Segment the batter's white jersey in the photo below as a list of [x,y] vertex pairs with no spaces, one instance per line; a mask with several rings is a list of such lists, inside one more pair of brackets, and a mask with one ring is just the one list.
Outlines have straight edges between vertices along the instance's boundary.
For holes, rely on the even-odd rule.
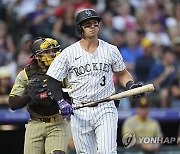
[[[113,80],[113,72],[124,70],[125,66],[121,55],[119,51],[116,47],[105,42],[99,39],[99,45],[94,53],[90,53],[84,50],[81,46],[79,41],[63,50],[61,54],[57,57],[55,59],[50,66],[46,74],[60,81],[67,77],[68,81],[72,88],[72,92],[68,92],[73,99],[73,105],[75,106],[80,104],[101,99],[112,95],[115,91]],[[116,143],[117,131],[118,113],[113,101],[102,103],[95,107],[83,108],[76,110],[74,110],[74,114],[71,118],[71,124],[73,139],[75,144],[76,152],[78,154],[117,154],[117,145]]]
[[57,57],[55,59],[50,66],[46,74],[60,81],[67,76],[68,82],[71,86],[72,90],[69,94],[73,99],[73,104],[86,103],[86,102],[98,100],[109,96],[116,92],[113,83],[113,72],[121,71],[125,69],[125,66],[121,55],[117,47],[99,39],[99,45],[94,53],[90,53],[85,50],[81,46],[79,41],[68,47],[63,50],[61,54]]

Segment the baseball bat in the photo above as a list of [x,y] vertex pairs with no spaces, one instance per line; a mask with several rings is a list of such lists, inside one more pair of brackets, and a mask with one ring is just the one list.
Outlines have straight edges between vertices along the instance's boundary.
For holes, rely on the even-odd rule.
[[118,100],[122,98],[129,97],[135,95],[144,93],[152,91],[154,91],[154,89],[155,89],[153,84],[149,84],[136,88],[129,90],[127,90],[123,92],[121,92],[117,94],[115,94],[106,98],[95,101],[90,102],[83,104],[82,104],[78,106],[74,107],[74,110],[79,109],[85,107],[90,107],[95,106],[100,103],[113,100]]

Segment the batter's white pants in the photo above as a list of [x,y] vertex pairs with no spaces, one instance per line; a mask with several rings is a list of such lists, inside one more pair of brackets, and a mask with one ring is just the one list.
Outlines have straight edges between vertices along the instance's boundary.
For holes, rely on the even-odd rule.
[[80,109],[74,111],[74,115],[71,116],[71,125],[73,138],[77,154],[117,154],[117,141],[116,143],[117,135],[117,131],[118,115],[117,110],[113,102],[105,102],[107,103],[102,103],[100,104],[96,107],[87,107]]

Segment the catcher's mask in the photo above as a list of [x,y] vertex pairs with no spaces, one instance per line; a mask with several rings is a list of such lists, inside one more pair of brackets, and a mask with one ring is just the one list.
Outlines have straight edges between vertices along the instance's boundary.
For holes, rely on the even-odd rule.
[[57,41],[51,38],[41,38],[36,40],[31,44],[31,46],[30,47],[33,55],[30,57],[38,57],[35,59],[39,59],[43,64],[44,65],[48,67],[49,65],[50,67],[50,65],[54,59],[54,58],[60,54],[60,50],[61,50],[60,46]]
[[101,19],[98,15],[96,11],[92,9],[85,9],[81,11],[77,14],[76,19],[77,30],[80,35],[82,34],[82,27],[81,27],[84,22],[89,19],[94,19],[98,21],[99,23],[101,20]]

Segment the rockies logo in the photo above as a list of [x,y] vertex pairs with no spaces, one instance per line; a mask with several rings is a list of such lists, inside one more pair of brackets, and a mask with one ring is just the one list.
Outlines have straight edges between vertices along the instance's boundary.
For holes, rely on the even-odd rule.
[[136,138],[134,133],[127,133],[123,135],[122,141],[125,148],[129,148],[135,145],[136,141]]
[[85,12],[87,15],[88,16],[92,16],[92,14],[90,10],[86,10]]

